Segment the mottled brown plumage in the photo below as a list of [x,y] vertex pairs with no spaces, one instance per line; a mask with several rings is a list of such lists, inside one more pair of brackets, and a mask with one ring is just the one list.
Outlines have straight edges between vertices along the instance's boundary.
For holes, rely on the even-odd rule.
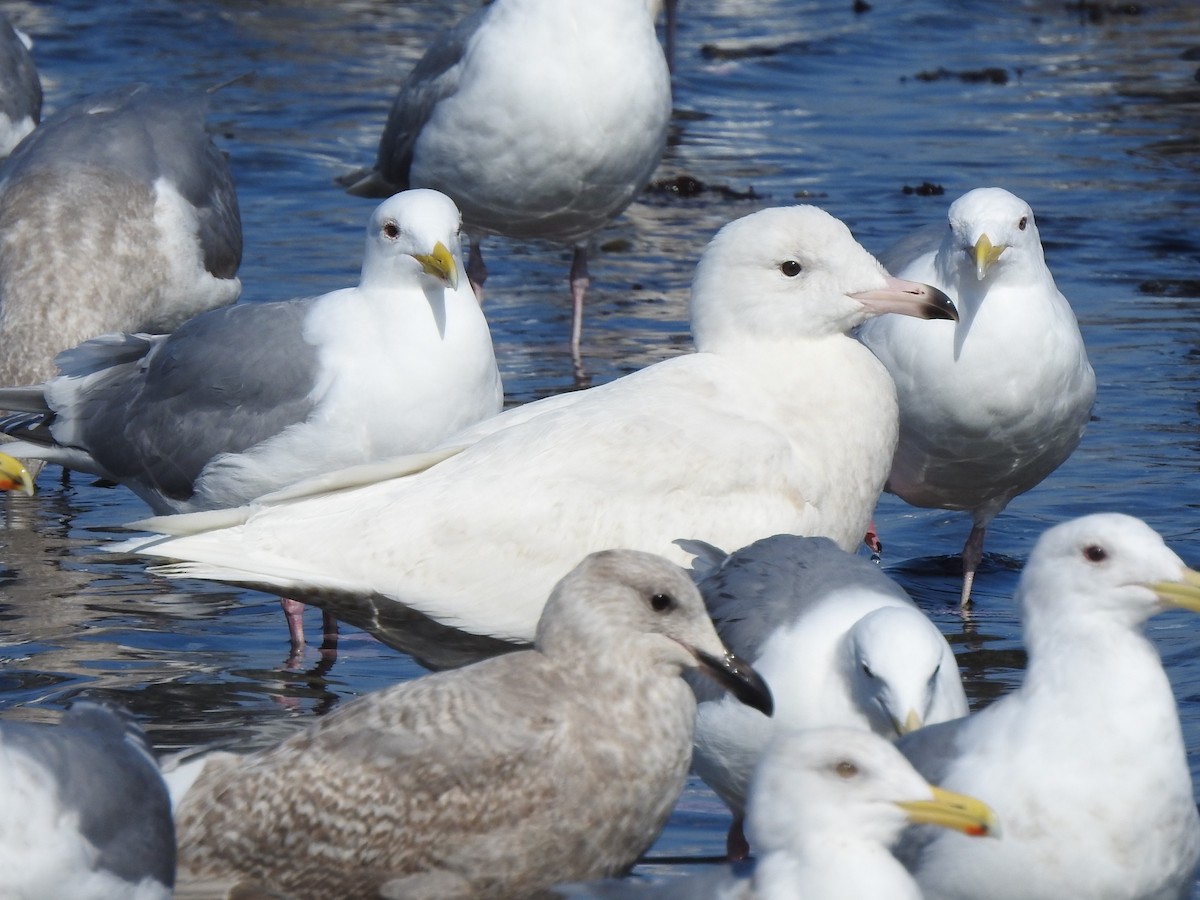
[[657,556],[628,550],[591,554],[556,587],[539,625],[536,649],[501,656],[461,669],[427,676],[357,700],[274,748],[249,756],[221,753],[200,760],[201,772],[188,787],[188,766],[173,775],[182,881],[198,878],[261,886],[299,898],[368,896],[423,897],[528,897],[557,883],[623,872],[654,841],[681,789],[690,763],[694,700],[680,673],[697,664],[714,669],[740,696],[769,709],[769,694],[750,669],[727,655],[686,572]]

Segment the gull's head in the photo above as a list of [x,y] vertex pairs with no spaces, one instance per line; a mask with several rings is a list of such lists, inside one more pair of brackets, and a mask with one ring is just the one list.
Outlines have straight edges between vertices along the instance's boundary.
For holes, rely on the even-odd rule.
[[1001,188],[975,188],[959,198],[949,208],[949,231],[942,247],[943,264],[963,273],[970,273],[978,282],[1001,271],[1009,272],[1025,267],[1044,267],[1044,256],[1032,209],[1024,200]]
[[866,319],[888,311],[926,318],[958,318],[947,295],[929,286],[893,278],[872,255],[862,248],[842,222],[814,206],[796,206],[766,209],[729,223],[719,231],[702,254],[692,285],[691,324],[697,350],[719,352],[722,347],[767,338],[816,338],[847,333]]
[[1137,628],[1153,614],[1174,607],[1200,612],[1200,574],[1185,565],[1154,530],[1140,520],[1123,514],[1103,513],[1071,520],[1047,530],[1037,542],[1022,575],[1018,591],[1027,624],[1052,616],[1065,619],[1065,629],[1089,617],[1101,616]]
[[930,786],[891,743],[872,733],[855,729],[828,728],[795,730],[777,729],[762,757],[749,791],[747,821],[751,843],[766,854],[817,842],[874,842],[890,847],[909,823],[934,824],[978,837],[996,833],[997,821],[991,809],[976,799]]
[[943,699],[942,677],[953,679],[958,675],[954,658],[937,628],[918,609],[902,606],[885,606],[867,613],[848,630],[843,643],[841,664],[854,704],[866,717],[875,733],[893,739],[924,726],[962,713]]
[[630,666],[650,665],[676,677],[686,669],[697,668],[714,679],[741,702],[771,716],[774,702],[765,681],[746,663],[728,651],[717,634],[697,587],[684,569],[662,557],[641,551],[611,550],[590,554],[556,585],[539,620],[535,644],[544,654],[571,662],[597,653],[609,657],[610,664],[627,659]]
[[461,258],[461,213],[450,198],[434,190],[414,189],[399,193],[387,199],[375,209],[368,224],[361,282],[362,286],[389,287],[427,286],[457,289],[463,269]]

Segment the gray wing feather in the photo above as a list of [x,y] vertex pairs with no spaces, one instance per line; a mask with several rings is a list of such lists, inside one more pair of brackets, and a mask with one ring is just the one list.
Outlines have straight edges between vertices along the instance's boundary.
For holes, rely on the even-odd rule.
[[965,725],[970,721],[969,716],[926,726],[902,737],[896,745],[922,776],[932,784],[940,785],[960,753],[959,739]]
[[[51,411],[46,404],[42,385],[20,387],[0,388],[0,409],[11,411],[19,411],[25,413],[47,413]],[[23,420],[27,417],[23,416],[19,419]]]
[[133,883],[149,875],[168,886],[174,883],[175,844],[169,796],[146,736],[127,712],[103,702],[81,701],[72,706],[57,727],[8,721],[0,725],[5,745],[24,751],[49,771],[58,787],[58,801],[66,808],[78,811],[80,832],[100,850],[97,866]]
[[760,540],[730,555],[718,569],[699,583],[707,608],[726,646],[741,658],[754,661],[769,636],[780,627],[794,621],[834,590],[856,587],[892,595],[909,602],[908,595],[872,562],[844,551],[828,538],[780,534]]
[[[171,335],[147,340],[144,336],[126,336],[134,349],[140,339],[148,351],[131,359],[124,359],[78,388],[60,381],[65,396],[49,395],[61,419],[71,418],[71,445],[87,451],[116,481],[140,482],[173,499],[187,499],[200,472],[217,455],[244,451],[307,417],[314,405],[310,395],[317,376],[318,350],[303,339],[303,322],[315,299],[264,304],[242,304],[215,310],[192,318]],[[65,376],[93,372],[100,348],[89,342],[59,358]],[[120,360],[121,346],[109,347],[114,359]],[[73,362],[81,366],[77,372],[68,366]],[[76,389],[77,399],[65,394]]]

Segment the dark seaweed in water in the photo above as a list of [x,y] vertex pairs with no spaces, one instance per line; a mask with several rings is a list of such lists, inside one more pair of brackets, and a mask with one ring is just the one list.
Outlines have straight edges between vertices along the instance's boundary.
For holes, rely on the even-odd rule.
[[651,193],[684,198],[700,196],[706,194],[716,194],[722,199],[730,201],[741,201],[761,199],[752,186],[743,192],[722,184],[711,184],[703,182],[690,175],[682,174],[670,178],[657,180],[651,183],[647,189]]
[[942,68],[930,71],[922,71],[913,76],[916,81],[931,82],[946,80],[957,80],[967,83],[988,83],[998,85],[1008,84],[1009,76],[1006,69],[994,67],[975,70],[953,71]]

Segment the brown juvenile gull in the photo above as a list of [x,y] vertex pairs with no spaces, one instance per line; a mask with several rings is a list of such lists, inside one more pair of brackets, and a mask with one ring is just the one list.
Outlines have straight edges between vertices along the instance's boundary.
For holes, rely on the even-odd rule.
[[687,565],[694,556],[678,540],[735,548],[780,532],[826,535],[848,550],[861,542],[890,466],[898,429],[894,390],[884,366],[848,332],[870,316],[896,312],[925,318],[954,316],[953,307],[939,291],[891,278],[839,220],[812,206],[765,209],[724,226],[702,254],[692,289],[691,320],[696,352],[666,360],[606,384],[516,407],[446,439],[447,458],[402,459],[371,471],[355,488],[331,490],[353,484],[354,471],[258,500],[248,507],[151,520],[146,529],[186,536],[132,542],[126,549],[188,562],[163,570],[169,574],[228,581],[310,601],[435,665],[450,665],[532,640],[544,599],[562,572],[589,552],[617,546],[657,553]]
[[154,89],[140,83],[93,96],[50,115],[0,167],[0,384],[23,386],[54,375],[54,355],[87,339],[111,332],[168,331],[198,312],[234,302],[241,290],[236,274],[242,251],[241,226],[235,191],[226,160],[203,128],[209,96]]
[[147,738],[126,712],[105,702],[82,700],[73,704],[56,725],[7,720],[0,723],[0,805],[6,812],[0,819],[0,895],[8,898],[90,900],[165,900],[170,897],[175,875],[175,845],[169,796]]
[[978,188],[963,195],[949,207],[949,225],[923,229],[883,254],[883,263],[900,276],[929,283],[947,292],[959,308],[960,320],[914,330],[890,319],[864,323],[859,337],[884,362],[896,383],[900,413],[900,439],[886,489],[916,506],[970,511],[973,525],[962,551],[963,575],[961,602],[965,607],[982,554],[986,527],[1014,497],[1035,487],[1068,458],[1082,438],[1095,399],[1095,379],[1073,311],[1048,270],[1032,210],[1026,202],[1001,188]]
[[374,171],[350,187],[351,192],[373,197],[411,186],[443,190],[459,204],[472,240],[468,274],[479,287],[486,276],[478,239],[489,232],[517,239],[547,239],[574,247],[570,278],[573,309],[571,348],[578,362],[584,296],[588,283],[588,239],[623,211],[649,181],[663,154],[672,107],[669,70],[654,27],[661,0],[494,0],[439,36],[400,87],[383,130]]
[[559,882],[621,874],[653,843],[683,786],[690,763],[695,701],[681,674],[694,666],[709,672],[745,701],[769,713],[772,698],[759,677],[723,647],[686,572],[658,556],[616,549],[588,556],[555,587],[539,623],[535,648],[410,681],[358,699],[275,747],[247,756],[217,752],[169,773],[180,846],[180,878],[280,891],[294,898],[380,896],[412,898],[530,897]]
[[919,730],[899,740],[898,747],[925,777],[950,789],[970,793],[993,807],[1004,826],[1004,839],[982,846],[939,832],[914,836],[899,849],[929,900],[1059,900],[1070,897],[1175,900],[1192,896],[1200,853],[1200,824],[1175,698],[1157,652],[1142,630],[1148,617],[1172,607],[1200,613],[1200,574],[1187,566],[1144,521],[1120,514],[1097,514],[1062,523],[1045,532],[1034,547],[1018,586],[1028,663],[1021,686],[975,715]]

